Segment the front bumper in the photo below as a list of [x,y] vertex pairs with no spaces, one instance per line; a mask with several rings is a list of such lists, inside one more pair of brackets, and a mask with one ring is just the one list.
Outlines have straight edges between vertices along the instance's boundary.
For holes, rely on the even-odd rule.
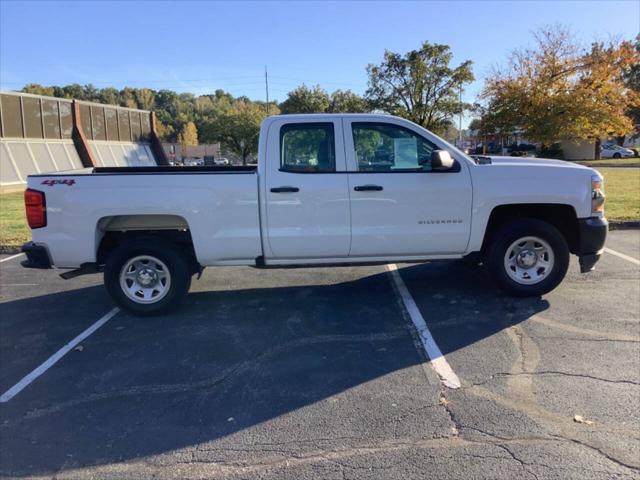
[[21,264],[24,268],[47,269],[52,269],[52,264],[48,252],[44,246],[36,244],[32,242],[28,242],[23,245],[21,251],[26,254],[27,259],[22,261]]
[[601,217],[591,217],[584,219],[579,219],[579,233],[577,254],[579,258],[581,273],[585,273],[593,270],[603,251],[608,229],[608,223],[606,219]]

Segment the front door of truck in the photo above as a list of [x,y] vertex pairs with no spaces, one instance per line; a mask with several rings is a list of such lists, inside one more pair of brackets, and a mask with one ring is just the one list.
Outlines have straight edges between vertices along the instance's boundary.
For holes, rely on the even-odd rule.
[[347,162],[350,170],[349,179],[351,200],[352,236],[350,255],[355,257],[396,256],[413,256],[462,253],[466,249],[470,233],[472,189],[468,164],[457,160],[455,169],[448,171],[437,171],[431,168],[431,152],[439,148],[435,143],[407,125],[381,122],[370,122],[348,119],[344,121]]
[[316,121],[312,119],[296,121],[285,119],[272,123],[268,132],[264,185],[265,197],[265,215],[267,238],[264,250],[274,258],[303,259],[341,257],[348,256],[350,244],[350,220],[349,195],[341,119],[332,120],[328,117]]

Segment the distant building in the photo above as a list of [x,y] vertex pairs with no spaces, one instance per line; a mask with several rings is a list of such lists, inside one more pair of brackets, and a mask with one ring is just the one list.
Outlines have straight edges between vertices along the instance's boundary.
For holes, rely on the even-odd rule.
[[181,144],[177,143],[173,143],[163,142],[162,145],[165,152],[170,161],[174,162],[177,161],[181,161],[186,158],[203,158],[206,156],[212,156],[218,159],[221,155],[221,148],[219,143],[209,144],[191,145],[187,146],[187,151],[183,153]]
[[[181,164],[186,158],[197,159],[204,159],[205,156],[209,157],[211,156],[216,159],[221,158],[225,158],[229,160],[230,164],[237,165],[242,165],[242,159],[235,154],[227,150],[222,149],[220,143],[210,144],[189,145],[184,155],[183,154],[181,144],[177,143],[163,142],[162,146],[170,162]],[[256,162],[255,158],[252,157],[248,159],[249,163]]]

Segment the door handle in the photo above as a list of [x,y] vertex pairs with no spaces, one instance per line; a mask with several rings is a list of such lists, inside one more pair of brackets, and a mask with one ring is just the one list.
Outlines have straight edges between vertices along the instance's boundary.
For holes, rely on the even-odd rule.
[[292,193],[299,192],[299,187],[283,186],[282,187],[278,187],[272,188],[269,190],[274,193]]
[[384,187],[377,185],[368,184],[366,185],[355,186],[354,189],[356,191],[382,191]]

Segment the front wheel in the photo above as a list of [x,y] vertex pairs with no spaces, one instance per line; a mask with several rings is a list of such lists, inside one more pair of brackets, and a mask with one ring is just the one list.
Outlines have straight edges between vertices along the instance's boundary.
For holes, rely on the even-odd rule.
[[174,244],[157,237],[141,237],[126,241],[117,247],[108,257],[104,272],[104,281],[106,289],[116,303],[126,310],[136,315],[145,316],[163,313],[175,307],[190,289],[191,276],[187,261]]
[[493,277],[501,287],[510,293],[519,296],[535,296],[545,294],[556,288],[566,275],[569,263],[569,248],[563,236],[553,225],[537,219],[519,219],[508,223],[499,228],[492,238],[487,260],[488,267]]

